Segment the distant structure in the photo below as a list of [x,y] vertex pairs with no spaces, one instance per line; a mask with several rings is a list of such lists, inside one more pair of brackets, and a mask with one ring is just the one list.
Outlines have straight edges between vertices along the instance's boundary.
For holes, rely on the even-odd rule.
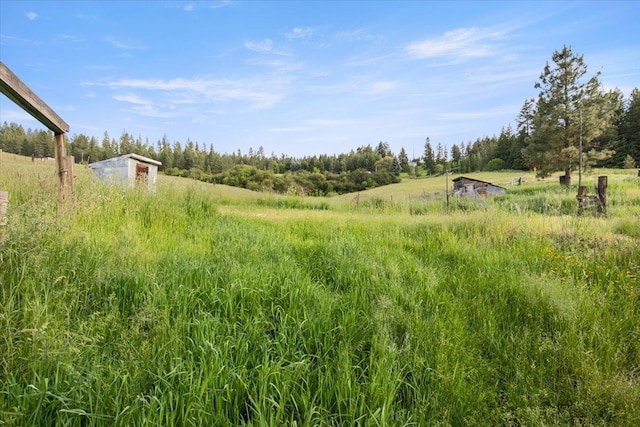
[[454,188],[454,195],[461,197],[472,197],[483,196],[481,197],[500,195],[506,194],[506,188],[501,187],[488,182],[471,178],[461,176],[453,180]]
[[163,163],[137,154],[127,154],[121,156],[89,164],[88,167],[91,168],[96,177],[110,183],[126,186],[132,188],[136,186],[143,186],[149,191],[155,191],[158,168]]

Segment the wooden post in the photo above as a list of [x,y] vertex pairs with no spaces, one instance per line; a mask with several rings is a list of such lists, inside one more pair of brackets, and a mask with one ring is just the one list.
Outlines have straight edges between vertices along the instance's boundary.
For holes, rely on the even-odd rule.
[[7,223],[7,210],[8,208],[9,192],[0,190],[0,248],[2,248],[4,239],[4,229]]
[[64,141],[64,133],[55,133],[55,155],[56,159],[59,188],[58,197],[59,195],[59,202],[62,202],[64,200],[67,188],[68,178],[67,180],[68,173],[66,165],[66,151]]
[[55,133],[55,148],[59,186],[59,202],[62,202],[65,197],[65,193],[72,188],[71,181],[72,177],[69,172],[65,164],[65,144],[64,146],[65,135],[69,130],[69,125],[63,120],[22,81],[0,60],[0,91],[11,100],[30,114],[49,129]]
[[579,186],[577,196],[576,196],[578,204],[577,211],[577,216],[581,216],[584,212],[585,203],[587,198],[586,191],[587,193],[587,187],[585,186]]
[[606,197],[606,193],[608,182],[607,176],[598,176],[597,197],[598,202],[597,207],[598,213],[606,214],[606,206],[607,202]]

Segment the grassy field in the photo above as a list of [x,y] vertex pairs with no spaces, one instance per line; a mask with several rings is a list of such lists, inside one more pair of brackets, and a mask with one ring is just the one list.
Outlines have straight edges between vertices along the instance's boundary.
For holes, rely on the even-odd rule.
[[[591,190],[600,172],[609,175],[608,214],[575,217],[575,190],[562,190],[555,179],[537,182],[531,174],[508,172],[474,175],[509,189],[507,195],[485,200],[452,200],[448,210],[444,198],[445,177],[404,180],[401,184],[329,199],[286,197],[162,176],[153,195],[97,183],[86,168],[77,165],[75,203],[58,210],[54,163],[40,163],[4,153],[0,161],[0,189],[10,191],[8,223],[0,256],[0,426],[68,426],[403,425],[640,425],[640,180],[634,171],[598,171],[583,178]],[[514,185],[521,175],[526,184]]]

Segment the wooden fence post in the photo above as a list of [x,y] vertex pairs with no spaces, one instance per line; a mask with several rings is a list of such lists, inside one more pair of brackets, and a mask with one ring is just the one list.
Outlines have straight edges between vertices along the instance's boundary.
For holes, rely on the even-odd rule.
[[577,215],[580,216],[584,213],[585,204],[587,199],[587,187],[585,186],[579,186],[578,191],[578,193],[576,197],[578,202]]
[[70,194],[73,194],[73,175],[72,171],[73,157],[71,157],[71,161],[66,155],[65,140],[65,133],[55,133],[55,151],[57,172],[59,185],[58,200],[60,205],[63,205]]
[[599,213],[606,214],[606,206],[607,202],[606,193],[608,182],[607,176],[598,176],[597,197],[597,212]]

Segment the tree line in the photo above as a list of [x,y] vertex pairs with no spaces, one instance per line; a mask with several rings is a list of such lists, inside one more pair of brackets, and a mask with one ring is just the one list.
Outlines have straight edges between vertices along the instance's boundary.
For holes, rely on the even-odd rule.
[[[449,149],[441,143],[432,145],[430,138],[426,137],[423,154],[416,158],[409,158],[404,146],[396,155],[387,142],[359,147],[347,153],[294,157],[286,155],[267,154],[262,146],[247,152],[217,153],[213,146],[187,140],[170,142],[166,136],[155,144],[124,131],[117,140],[105,132],[100,140],[93,136],[74,134],[67,140],[67,150],[77,163],[90,163],[129,153],[135,153],[160,161],[165,174],[242,187],[253,190],[320,195],[341,194],[398,182],[401,176],[437,175],[447,171],[464,172],[508,170],[535,170],[540,177],[563,169],[569,186],[571,174],[581,158],[583,167],[597,166],[629,169],[640,163],[640,92],[636,87],[626,101],[619,90],[603,91],[598,73],[586,80],[587,68],[582,56],[574,54],[568,46],[552,55],[552,64],[547,63],[535,85],[540,91],[537,99],[526,100],[516,119],[517,128],[503,127],[498,135],[482,137],[466,143],[454,144]],[[4,122],[0,128],[0,150],[34,157],[54,157],[54,138],[50,131],[26,129],[17,124]]]

